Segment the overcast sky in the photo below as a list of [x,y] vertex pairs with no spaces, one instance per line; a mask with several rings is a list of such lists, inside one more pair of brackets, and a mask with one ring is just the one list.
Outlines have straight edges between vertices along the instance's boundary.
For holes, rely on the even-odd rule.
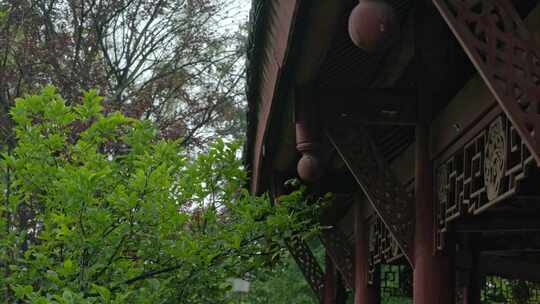
[[251,0],[229,0],[229,6],[227,10],[228,11],[227,15],[231,18],[224,19],[223,25],[224,29],[236,29],[238,25],[247,22],[249,18],[249,13],[251,5]]

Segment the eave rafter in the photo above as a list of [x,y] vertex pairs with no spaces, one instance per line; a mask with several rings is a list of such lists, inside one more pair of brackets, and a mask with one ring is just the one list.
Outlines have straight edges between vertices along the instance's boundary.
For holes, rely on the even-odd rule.
[[540,165],[540,54],[521,18],[510,0],[432,0],[457,38],[501,107],[518,132],[539,165]]
[[360,123],[368,125],[396,125],[411,126],[417,123],[417,98],[415,90],[405,89],[360,89],[340,88],[342,89],[320,90],[314,95],[319,99],[321,107],[322,118],[327,125],[331,125],[336,122],[348,121],[354,123]]

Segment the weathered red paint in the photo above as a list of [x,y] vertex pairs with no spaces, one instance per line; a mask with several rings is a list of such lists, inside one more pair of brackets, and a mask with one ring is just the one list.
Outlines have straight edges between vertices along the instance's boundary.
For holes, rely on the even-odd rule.
[[318,147],[318,143],[313,130],[309,121],[311,117],[306,117],[308,113],[299,113],[303,119],[296,122],[296,134],[297,150],[303,154],[297,165],[297,170],[299,175],[302,180],[308,183],[316,182],[322,176],[323,170],[323,165],[317,153]]
[[540,69],[539,61],[540,53],[523,21],[510,0],[485,0],[475,1],[469,0],[463,1],[433,0],[434,3],[493,94],[535,159],[540,167],[540,115],[537,111],[529,109],[537,109],[540,104],[540,87],[537,80]]
[[323,165],[319,155],[320,143],[320,133],[318,123],[316,108],[311,104],[312,102],[310,95],[299,97],[302,95],[299,91],[295,105],[295,119],[296,141],[296,147],[299,152],[303,154],[297,165],[297,171],[300,177],[304,182],[313,183],[320,179],[323,174]]
[[349,19],[349,34],[354,44],[358,47],[369,52],[380,51],[388,48],[399,34],[399,25],[393,7],[381,0],[361,0],[359,4],[353,9]]
[[355,286],[354,290],[355,294],[354,299],[354,304],[375,304],[376,302],[375,292],[373,286],[368,285],[368,269],[369,267],[368,262],[369,254],[366,233],[367,235],[360,203],[354,206],[354,229],[355,241],[354,239],[355,247]]
[[326,255],[325,265],[325,271],[323,300],[322,304],[335,304],[336,289],[337,285],[336,270],[334,265],[329,255]]
[[423,124],[419,124],[416,128],[416,164],[415,173],[416,215],[414,249],[413,297],[414,304],[450,304],[452,299],[449,281],[449,266],[448,259],[434,254],[434,250],[433,195],[433,188],[432,163],[429,157],[429,139],[428,128]]

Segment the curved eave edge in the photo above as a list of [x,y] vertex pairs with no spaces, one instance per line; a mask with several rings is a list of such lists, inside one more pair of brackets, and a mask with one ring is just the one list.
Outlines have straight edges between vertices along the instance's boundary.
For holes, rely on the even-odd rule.
[[[260,89],[263,85],[261,78],[261,72],[264,68],[263,57],[267,47],[271,46],[267,36],[271,29],[269,20],[272,9],[271,4],[267,1],[254,0],[251,16],[252,23],[249,38],[247,69],[247,85],[246,92],[248,100],[247,129],[247,139],[244,148],[244,164],[247,170],[250,172],[249,177],[248,186],[252,192],[257,192],[261,175],[259,173],[262,167],[261,162],[261,153],[262,146],[256,146],[257,142],[258,136],[263,136],[263,143],[270,120],[271,113],[275,110],[273,104],[276,97],[275,93],[279,90],[281,77],[289,61],[288,54],[290,50],[298,12],[300,6],[301,0],[297,0],[289,11],[291,16],[288,20],[289,27],[287,33],[285,33],[286,41],[285,54],[282,61],[278,63],[279,67],[276,73],[275,82],[271,84],[274,88],[271,100],[268,101],[270,110],[267,117],[259,117],[261,102],[260,97],[261,93]],[[260,122],[261,118],[267,120],[261,133]],[[257,158],[259,162],[257,165]]]
[[247,128],[246,135],[247,139],[244,144],[243,155],[243,159],[246,170],[251,170],[253,150],[254,150],[254,143],[257,125],[258,100],[257,96],[259,91],[258,89],[260,80],[260,65],[256,65],[261,61],[261,55],[264,48],[265,29],[267,25],[268,17],[268,1],[260,0],[252,0],[252,4],[249,21],[249,31],[246,49],[246,95],[248,104],[247,115]]

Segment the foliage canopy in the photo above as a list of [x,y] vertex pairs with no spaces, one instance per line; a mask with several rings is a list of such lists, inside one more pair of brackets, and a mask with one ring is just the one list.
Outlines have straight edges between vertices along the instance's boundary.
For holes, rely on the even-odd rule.
[[283,198],[274,206],[267,197],[253,197],[244,188],[246,173],[237,157],[239,143],[228,144],[218,140],[208,151],[194,158],[182,150],[178,142],[158,139],[156,131],[149,122],[129,118],[119,113],[103,114],[99,96],[93,91],[85,92],[81,102],[68,106],[53,87],[47,87],[38,95],[31,95],[17,100],[10,113],[15,124],[16,145],[3,153],[0,159],[0,266],[4,273],[0,277],[0,299],[16,299],[31,303],[226,303],[230,293],[227,278],[250,275],[262,266],[274,263],[283,253],[281,241],[287,238],[304,237],[315,231],[316,206],[304,202],[301,189]]

